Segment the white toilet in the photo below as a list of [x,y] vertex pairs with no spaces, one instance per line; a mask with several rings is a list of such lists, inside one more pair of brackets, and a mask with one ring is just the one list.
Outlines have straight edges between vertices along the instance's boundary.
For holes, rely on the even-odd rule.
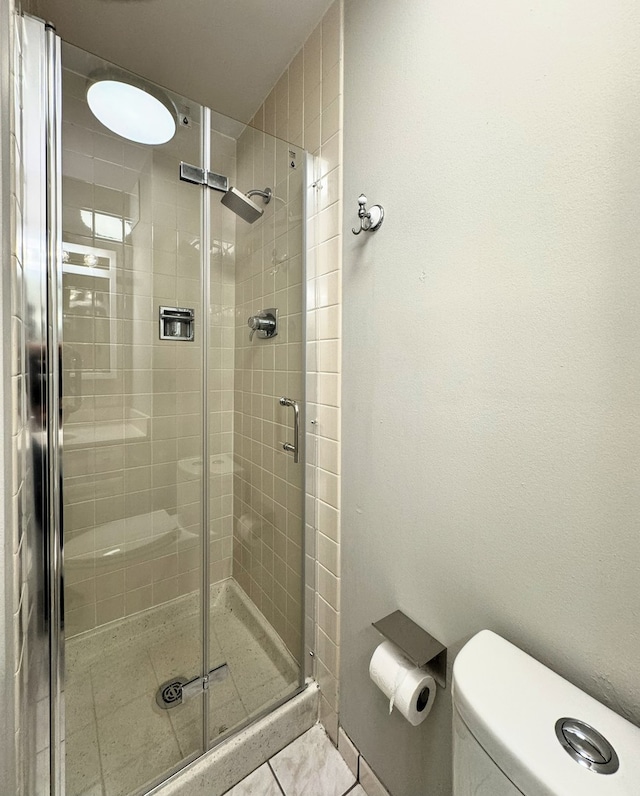
[[453,760],[454,796],[640,796],[640,729],[630,723],[491,631],[484,630],[471,639],[458,655],[453,668]]

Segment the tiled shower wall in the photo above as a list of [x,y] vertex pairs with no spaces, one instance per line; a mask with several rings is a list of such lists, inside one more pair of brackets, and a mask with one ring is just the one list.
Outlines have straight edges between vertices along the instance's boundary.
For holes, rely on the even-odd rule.
[[340,507],[339,454],[340,426],[340,358],[342,139],[342,36],[343,2],[336,0],[281,77],[252,120],[253,126],[303,147],[314,156],[315,171],[308,187],[307,268],[307,392],[308,406],[307,431],[307,585],[312,597],[304,602],[315,614],[307,619],[315,623],[315,656],[316,676],[321,688],[321,718],[333,740],[337,741],[338,715],[340,533],[339,512]]
[[[236,273],[236,294],[235,449],[238,466],[234,491],[234,576],[295,655],[300,658],[302,605],[303,463],[295,464],[291,455],[282,450],[282,442],[292,441],[292,409],[279,406],[278,398],[284,395],[299,401],[303,399],[302,290],[303,272],[302,249],[303,180],[304,168],[302,153],[248,126],[238,140],[238,183],[242,188],[272,186],[273,195],[261,219],[253,224],[237,221],[238,255]],[[273,338],[249,340],[248,317],[271,307],[278,308],[278,334]]]
[[[211,232],[210,265],[211,288],[210,296],[209,392],[207,405],[209,414],[210,492],[210,585],[232,576],[233,534],[233,483],[234,457],[233,423],[234,419],[233,406],[236,282],[236,261],[235,216],[217,201],[218,194],[211,194],[210,228]],[[211,130],[211,170],[229,177],[231,185],[235,182],[236,168],[236,140]]]
[[[66,564],[66,625],[69,636],[199,590],[201,561],[202,287],[200,272],[200,212],[202,188],[178,180],[178,162],[200,163],[199,106],[191,109],[191,127],[180,127],[174,140],[160,147],[137,146],[109,133],[92,117],[85,100],[86,78],[66,69],[63,78],[63,238],[72,262],[83,256],[78,246],[106,252],[113,266],[111,285],[73,273],[64,277],[65,323],[64,333],[65,421],[64,483]],[[209,403],[211,414],[211,574],[214,581],[231,573],[231,387],[224,388],[233,346],[233,267],[233,233],[214,218],[211,271],[212,295]],[[158,306],[194,307],[196,320],[194,342],[159,341]],[[235,141],[213,134],[214,163],[234,175]],[[104,551],[123,551],[105,558]]]

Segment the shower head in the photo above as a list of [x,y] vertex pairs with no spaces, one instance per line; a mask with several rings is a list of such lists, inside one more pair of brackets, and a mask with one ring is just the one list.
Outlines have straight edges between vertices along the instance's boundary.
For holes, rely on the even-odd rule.
[[241,218],[249,223],[253,223],[263,215],[264,210],[251,200],[252,195],[260,195],[264,200],[265,204],[268,204],[272,195],[271,189],[267,188],[264,191],[255,189],[244,194],[232,186],[224,194],[221,199],[222,204],[229,208]]

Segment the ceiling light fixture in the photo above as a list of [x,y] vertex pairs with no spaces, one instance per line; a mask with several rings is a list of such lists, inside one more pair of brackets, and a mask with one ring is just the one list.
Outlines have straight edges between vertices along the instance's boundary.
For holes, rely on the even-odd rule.
[[174,137],[176,130],[176,113],[169,99],[152,94],[148,90],[117,79],[105,78],[92,83],[87,90],[87,101],[92,112],[100,122],[113,132],[133,142],[150,145],[164,144]]

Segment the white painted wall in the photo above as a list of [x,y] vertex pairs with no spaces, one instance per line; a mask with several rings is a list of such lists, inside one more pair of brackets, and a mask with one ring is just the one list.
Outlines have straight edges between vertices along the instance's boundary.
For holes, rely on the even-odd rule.
[[640,720],[640,8],[636,0],[531,0],[345,1],[345,230],[353,225],[359,192],[385,206],[385,226],[373,235],[345,236],[344,279],[343,474],[341,722],[394,796],[450,795],[450,691],[441,694],[429,721],[416,730],[394,715],[367,677],[368,660],[379,638],[369,623],[399,607],[455,650],[481,627],[497,631],[635,722]]

